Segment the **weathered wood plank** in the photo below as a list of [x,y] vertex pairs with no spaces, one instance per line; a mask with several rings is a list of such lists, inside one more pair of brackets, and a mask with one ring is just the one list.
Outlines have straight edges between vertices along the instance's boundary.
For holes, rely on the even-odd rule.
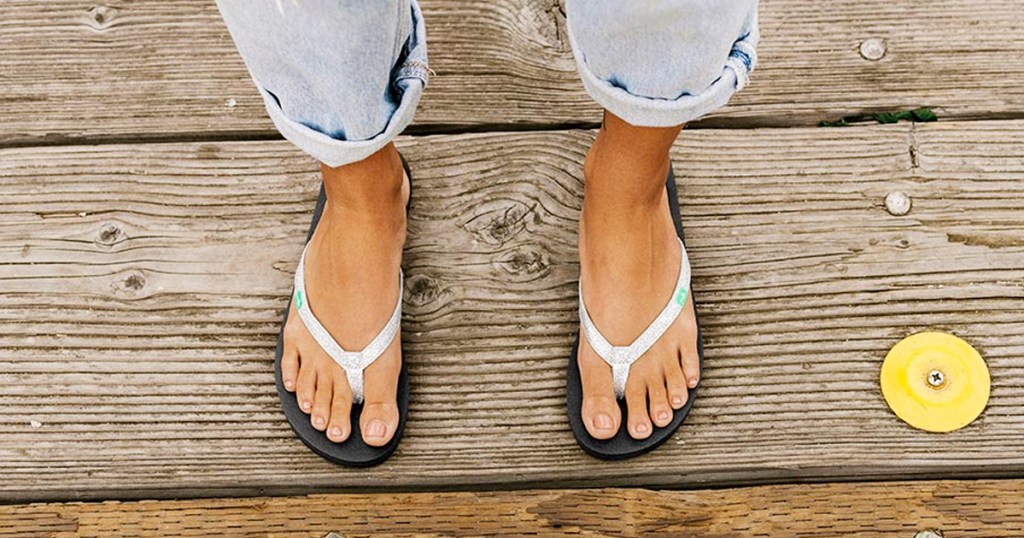
[[[15,500],[319,491],[350,487],[417,487],[503,485],[694,485],[776,480],[1020,475],[1024,466],[1024,333],[1024,121],[820,128],[686,131],[677,146],[683,211],[707,343],[705,387],[690,419],[674,440],[650,455],[629,462],[599,463],[580,452],[567,427],[564,409],[564,370],[576,325],[576,222],[581,190],[580,165],[592,132],[501,133],[403,138],[416,180],[405,266],[408,279],[404,332],[413,386],[409,428],[396,457],[375,470],[349,470],[326,463],[302,447],[283,420],[272,385],[272,357],[279,321],[317,188],[316,165],[284,141],[12,148],[0,150],[0,496]],[[915,432],[890,415],[876,386],[884,352],[901,337],[929,328],[953,331],[979,347],[993,371],[992,401],[976,425],[947,436]],[[910,193],[915,207],[905,218],[887,215],[881,200],[894,188]]]
[[342,536],[589,536],[852,537],[910,537],[920,530],[942,530],[948,537],[1001,538],[1024,536],[1024,481],[1010,480],[777,485],[725,490],[655,491],[640,489],[551,490],[463,493],[337,494],[290,497],[16,505],[0,506],[0,536],[63,538],[158,536],[164,538],[191,536],[234,536],[323,537],[332,531]]
[[[0,27],[0,144],[29,144],[75,138],[102,140],[266,136],[273,131],[211,0],[80,1],[5,0]],[[1011,59],[1024,56],[1024,14],[1016,0],[991,0],[981,9],[971,0],[922,3],[910,0],[763,0],[761,64],[750,87],[738,95],[731,106],[709,118],[709,125],[815,125],[821,120],[882,110],[930,106],[943,118],[1020,117],[1024,114],[1024,65]],[[581,89],[565,36],[563,11],[554,0],[424,0],[434,76],[417,116],[419,128],[443,129],[490,125],[562,124],[599,121],[598,110]],[[868,39],[883,40],[888,51],[882,59],[871,62],[860,55],[859,44]]]

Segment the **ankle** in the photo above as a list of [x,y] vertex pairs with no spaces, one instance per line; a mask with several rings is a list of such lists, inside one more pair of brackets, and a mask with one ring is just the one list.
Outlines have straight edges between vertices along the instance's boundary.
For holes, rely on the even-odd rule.
[[659,165],[629,168],[585,168],[584,175],[585,179],[583,207],[595,215],[600,214],[601,218],[631,218],[638,214],[648,213],[660,207],[664,200],[665,192],[665,182],[670,165],[667,159]]
[[584,164],[584,173],[585,203],[591,203],[610,208],[619,208],[623,210],[649,210],[661,201],[666,178],[670,167],[670,158],[668,152],[638,154],[613,146],[599,137],[588,152]]
[[320,164],[328,201],[325,213],[342,213],[368,219],[394,220],[400,216],[404,224],[405,207],[408,195],[401,158],[393,144],[388,144],[382,149],[361,161],[335,168]]
[[648,210],[663,200],[664,184],[670,165],[670,150],[683,125],[668,127],[641,127],[632,125],[606,111],[603,124],[585,159],[584,170],[586,197],[598,205],[610,207],[618,206],[627,209]]

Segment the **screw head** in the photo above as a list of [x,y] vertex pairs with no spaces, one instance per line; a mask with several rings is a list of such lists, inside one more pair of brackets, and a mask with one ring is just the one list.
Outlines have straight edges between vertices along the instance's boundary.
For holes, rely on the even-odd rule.
[[888,194],[885,198],[884,203],[887,211],[894,216],[902,216],[908,214],[912,206],[911,198],[905,193],[901,191],[895,191]]
[[865,59],[871,61],[877,61],[883,58],[886,53],[886,45],[884,40],[876,38],[865,39],[860,45],[859,50],[861,56]]
[[929,372],[927,378],[928,384],[934,388],[938,388],[944,385],[946,381],[945,374],[940,370],[936,369]]

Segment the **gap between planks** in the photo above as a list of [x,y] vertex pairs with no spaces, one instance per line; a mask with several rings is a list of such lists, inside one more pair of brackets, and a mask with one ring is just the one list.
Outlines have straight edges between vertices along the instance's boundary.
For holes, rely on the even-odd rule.
[[815,537],[824,536],[870,538],[910,537],[922,530],[942,530],[947,537],[1002,538],[1024,536],[1024,480],[949,481],[766,486],[736,489],[684,491],[657,491],[638,489],[495,491],[471,493],[354,494],[161,501],[44,504],[0,506],[0,536],[56,538],[229,536],[323,537],[332,532],[345,536],[628,536]]

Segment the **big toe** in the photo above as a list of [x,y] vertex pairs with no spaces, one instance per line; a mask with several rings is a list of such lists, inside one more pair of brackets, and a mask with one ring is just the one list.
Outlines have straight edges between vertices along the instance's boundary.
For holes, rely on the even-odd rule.
[[621,420],[621,412],[614,397],[610,394],[605,395],[598,395],[590,397],[584,396],[582,415],[586,429],[591,436],[597,439],[608,439],[614,437],[620,428]]
[[384,446],[394,437],[399,421],[399,411],[397,405],[397,380],[400,376],[401,364],[400,344],[397,337],[380,358],[367,367],[365,371],[365,403],[360,416],[360,428],[362,437],[365,443],[371,446]]
[[597,439],[608,439],[615,436],[620,429],[622,417],[620,408],[615,398],[613,380],[611,369],[592,349],[585,340],[580,342],[578,361],[583,395],[581,417],[588,434]]
[[385,402],[367,402],[364,406],[360,419],[360,426],[362,438],[367,445],[380,447],[388,443],[393,437],[397,429],[398,421],[398,411],[395,403]]

